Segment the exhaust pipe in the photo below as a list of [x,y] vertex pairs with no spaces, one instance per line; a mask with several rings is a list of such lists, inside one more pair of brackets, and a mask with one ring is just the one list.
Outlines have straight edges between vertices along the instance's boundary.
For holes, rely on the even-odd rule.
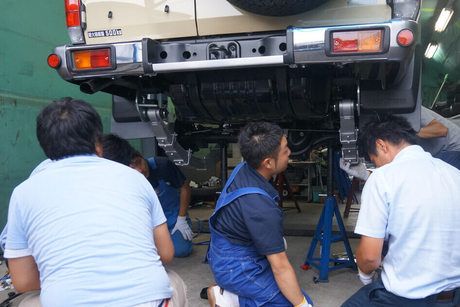
[[81,83],[80,86],[80,91],[87,94],[93,94],[102,90],[106,88],[112,84],[113,83],[113,79],[92,79],[92,80],[85,82]]

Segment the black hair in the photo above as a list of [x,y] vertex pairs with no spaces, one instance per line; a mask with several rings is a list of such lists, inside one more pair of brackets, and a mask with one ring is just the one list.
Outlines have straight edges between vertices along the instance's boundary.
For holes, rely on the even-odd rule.
[[250,123],[241,129],[238,140],[239,145],[242,156],[247,163],[252,167],[257,169],[265,158],[270,157],[276,158],[280,148],[281,140],[284,134],[282,129],[276,124],[265,122],[253,122],[255,123]]
[[92,106],[83,100],[77,100],[69,97],[65,97],[54,101],[43,109],[37,117],[36,132],[39,143],[47,157],[53,160],[61,159],[65,157],[83,154],[92,154],[96,153],[96,143],[99,142],[102,134],[102,124],[100,116]]
[[360,138],[360,142],[365,153],[369,155],[377,155],[376,144],[376,140],[381,139],[389,142],[395,145],[399,145],[403,142],[405,142],[412,145],[417,143],[416,134],[415,130],[411,126],[409,122],[404,118],[391,115],[386,115],[380,120],[370,122],[365,125],[361,131]]
[[113,134],[107,134],[102,137],[103,155],[104,158],[115,161],[122,164],[129,166],[132,162],[133,158],[140,154],[133,148],[127,140],[122,138],[117,135]]

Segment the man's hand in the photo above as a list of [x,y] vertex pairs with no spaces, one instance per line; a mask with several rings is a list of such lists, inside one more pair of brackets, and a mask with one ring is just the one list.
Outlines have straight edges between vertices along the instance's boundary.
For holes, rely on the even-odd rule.
[[295,307],[312,307],[312,305],[308,303],[307,298],[306,300],[305,296],[302,302],[302,303],[299,304],[294,306]]
[[193,234],[191,229],[188,223],[187,224],[186,216],[178,216],[176,223],[171,233],[172,234],[173,234],[177,231],[180,231],[184,239],[191,241],[193,237]]
[[363,273],[358,267],[358,276],[361,281],[364,285],[368,285],[368,284],[372,283],[373,279],[375,275],[375,271],[374,271],[369,274]]
[[347,162],[342,158],[339,161],[339,165],[341,169],[345,171],[347,174],[365,181],[367,180],[370,174],[370,173],[366,168],[365,164],[362,162],[358,163],[357,165],[351,166],[351,163]]

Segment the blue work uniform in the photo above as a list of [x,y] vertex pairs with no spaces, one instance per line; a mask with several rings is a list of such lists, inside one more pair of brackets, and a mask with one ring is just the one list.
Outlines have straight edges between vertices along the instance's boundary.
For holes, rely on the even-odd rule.
[[[163,157],[148,158],[149,173],[148,180],[156,192],[167,220],[168,229],[171,233],[177,221],[180,207],[180,188],[185,182],[186,178],[176,165],[171,162],[168,158]],[[171,236],[175,250],[175,257],[185,257],[190,255],[192,251],[192,241],[185,239],[182,235],[180,231],[177,231]]]
[[[245,163],[241,163],[235,169],[228,180],[217,202],[215,210],[210,219],[211,242],[208,254],[208,260],[216,282],[222,288],[238,295],[239,305],[244,307],[255,306],[293,306],[281,292],[276,282],[266,255],[277,253],[284,251],[284,241],[282,237],[282,213],[277,204],[278,194],[268,181]],[[239,220],[238,216],[246,209],[250,212],[263,211],[258,217],[254,214]],[[258,225],[256,231],[251,224],[257,225],[260,221],[268,221],[263,228]],[[270,247],[264,242],[269,242],[275,237],[275,247]],[[233,212],[228,211],[239,207],[243,210]],[[226,224],[237,229],[233,232]],[[257,237],[252,236],[257,231]],[[308,295],[304,294],[309,301]],[[248,234],[244,234],[247,230]]]

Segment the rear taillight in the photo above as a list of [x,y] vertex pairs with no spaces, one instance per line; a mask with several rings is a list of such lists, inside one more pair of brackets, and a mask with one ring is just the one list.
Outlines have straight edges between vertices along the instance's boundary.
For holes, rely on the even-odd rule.
[[72,51],[71,54],[73,65],[74,70],[85,70],[98,69],[111,68],[113,67],[111,57],[111,48],[103,48],[105,49],[84,50]]
[[55,69],[60,67],[61,63],[61,58],[56,54],[50,54],[47,59],[47,62],[50,67]]
[[73,44],[80,44],[85,43],[83,33],[83,28],[84,23],[82,20],[82,6],[80,0],[65,0],[66,25],[67,25],[69,36]]
[[361,30],[357,31],[342,31],[332,32],[332,41],[331,52],[332,54],[357,53],[379,53],[383,51],[383,30]]
[[67,27],[72,27],[81,26],[80,13],[80,0],[65,0],[65,5],[66,19]]

